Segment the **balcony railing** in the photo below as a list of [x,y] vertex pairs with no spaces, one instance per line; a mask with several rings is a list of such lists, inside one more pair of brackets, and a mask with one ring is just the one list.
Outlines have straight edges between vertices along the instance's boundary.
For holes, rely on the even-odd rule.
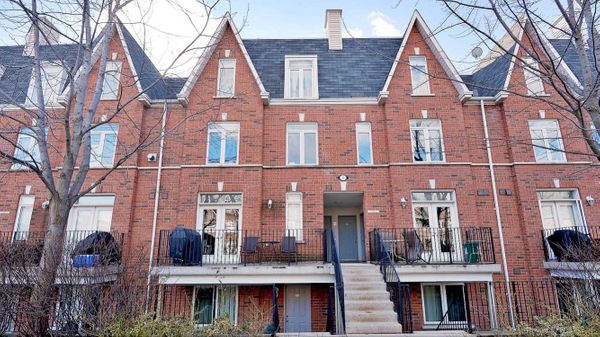
[[[82,231],[66,231],[63,245],[56,249],[61,249],[62,256],[61,267],[88,267],[104,265],[111,265],[120,263],[125,234],[116,232]],[[39,265],[43,252],[44,241],[47,231],[30,231],[28,232],[0,232],[0,265],[11,267],[35,266]]]
[[[465,228],[389,228],[377,229],[389,250],[389,254],[394,262],[398,264],[491,264],[496,263],[492,231],[490,227],[467,227]],[[370,261],[376,261],[374,230],[369,234],[370,246]]]
[[544,229],[541,231],[542,239],[546,261],[583,262],[587,262],[600,261],[600,226],[595,226],[591,227],[585,226],[572,226],[553,229]]
[[159,234],[157,264],[162,266],[175,265],[183,266],[192,265],[281,264],[294,264],[302,262],[323,262],[327,260],[327,248],[323,230],[298,230],[276,229],[240,230],[222,230],[204,229],[204,231],[179,228],[172,230],[161,230]]

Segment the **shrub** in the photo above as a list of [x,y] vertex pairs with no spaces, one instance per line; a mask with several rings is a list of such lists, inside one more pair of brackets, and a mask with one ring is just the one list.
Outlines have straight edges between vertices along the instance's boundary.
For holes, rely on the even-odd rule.
[[582,319],[581,317],[556,317],[548,316],[546,317],[536,317],[534,324],[525,324],[518,327],[518,335],[525,337],[596,337],[600,336],[600,317],[597,316],[586,319]]
[[151,315],[146,315],[132,320],[120,319],[110,324],[105,328],[100,331],[99,336],[102,337],[193,337],[198,336],[197,330],[189,320],[165,318],[160,318],[154,319]]

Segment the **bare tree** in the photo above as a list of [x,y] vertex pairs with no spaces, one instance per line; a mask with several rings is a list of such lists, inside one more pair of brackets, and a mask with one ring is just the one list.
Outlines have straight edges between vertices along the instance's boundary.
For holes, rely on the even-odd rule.
[[[33,320],[31,330],[33,335],[41,335],[47,331],[56,298],[47,294],[57,294],[55,285],[64,255],[64,245],[70,210],[79,198],[93,190],[118,169],[133,161],[138,153],[172,133],[187,120],[217,107],[209,105],[204,109],[187,114],[183,119],[166,124],[167,101],[162,116],[149,119],[148,125],[142,126],[139,118],[134,117],[139,110],[142,99],[148,100],[149,92],[159,86],[166,86],[165,77],[172,66],[186,54],[198,48],[198,39],[212,37],[208,22],[215,14],[219,0],[210,1],[198,0],[204,9],[205,24],[196,26],[195,35],[166,69],[152,79],[151,83],[139,84],[142,73],[121,79],[116,99],[108,107],[101,104],[106,80],[115,73],[107,67],[113,56],[111,52],[111,41],[118,39],[117,31],[121,23],[117,17],[125,7],[135,5],[132,0],[30,1],[10,0],[4,5],[11,8],[2,14],[3,23],[16,22],[31,26],[24,52],[31,56],[32,80],[24,101],[15,99],[14,93],[0,89],[0,100],[6,103],[0,110],[0,157],[14,168],[29,170],[46,188],[49,202],[47,219],[48,223],[39,254],[39,270],[35,270],[35,279],[28,278],[29,311]],[[113,163],[97,174],[90,176],[90,161],[95,160],[91,137],[92,131],[102,127],[110,126],[112,122],[119,122],[123,133],[128,133],[134,141],[123,142],[116,139],[117,154]],[[45,69],[49,52],[54,65],[66,77],[62,82]],[[35,140],[33,146],[18,141],[23,132]],[[60,91],[47,98],[47,87],[55,86],[60,83]],[[59,38],[69,41],[70,48],[66,51],[56,42]],[[58,106],[50,101],[58,101],[63,106]],[[56,21],[63,30],[51,23]],[[29,268],[20,271],[32,272]]]
[[[554,95],[548,96],[542,92],[528,93],[526,89],[531,78],[511,86],[491,81],[472,82],[465,80],[467,85],[483,90],[494,90],[518,96],[525,96],[537,102],[546,104],[569,119],[580,133],[569,137],[584,139],[593,155],[600,159],[600,145],[598,131],[600,127],[600,34],[600,9],[597,1],[589,0],[554,0],[550,1],[528,0],[437,0],[449,13],[448,25],[458,25],[479,38],[479,44],[490,50],[489,57],[479,64],[478,70],[484,67],[499,57],[509,57],[513,69],[521,69],[527,73],[540,78],[545,88],[551,89]],[[551,43],[560,38],[560,44]]]

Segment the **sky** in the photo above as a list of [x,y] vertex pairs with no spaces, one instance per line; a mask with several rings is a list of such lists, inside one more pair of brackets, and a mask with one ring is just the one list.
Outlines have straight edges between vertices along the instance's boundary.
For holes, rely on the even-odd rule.
[[[212,33],[225,12],[230,11],[243,38],[325,38],[324,22],[326,8],[341,8],[346,31],[345,37],[378,37],[403,36],[414,9],[419,10],[449,57],[461,72],[467,73],[477,61],[470,56],[471,50],[480,43],[475,36],[458,27],[448,28],[447,14],[442,5],[433,0],[240,0],[221,1],[212,14],[206,29],[203,30],[207,15],[203,8],[197,0],[136,0],[119,16],[144,48],[160,70],[169,69],[167,76],[187,76],[193,67]],[[0,25],[0,45],[22,44],[27,27],[12,25]],[[202,30],[205,35],[194,42],[192,51],[178,55]],[[177,60],[173,66],[173,60]]]

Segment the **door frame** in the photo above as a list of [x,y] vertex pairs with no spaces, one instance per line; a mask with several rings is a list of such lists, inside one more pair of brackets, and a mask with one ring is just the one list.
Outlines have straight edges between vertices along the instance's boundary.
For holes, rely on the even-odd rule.
[[[361,219],[361,214],[363,214],[362,208],[324,208],[323,220],[325,216],[330,216],[332,220],[332,231],[339,245],[339,223],[338,218],[341,216],[356,217],[357,230],[357,241],[358,261],[342,261],[345,262],[355,262],[359,261],[361,262],[366,261],[366,248],[365,225]],[[323,221],[323,227],[324,225],[324,219]]]
[[348,260],[342,261],[341,252],[340,255],[340,262],[351,262],[362,261],[361,256],[362,255],[361,250],[361,242],[362,244],[361,235],[361,229],[360,216],[352,214],[353,215],[347,215],[343,212],[335,216],[336,220],[335,225],[336,223],[336,235],[338,246],[338,251],[340,250],[341,244],[341,239],[339,233],[340,228],[339,221],[340,217],[354,218],[355,219],[356,249],[356,260]]
[[440,287],[440,292],[442,308],[442,319],[448,308],[446,289],[446,286],[458,285],[462,286],[463,301],[464,305],[465,315],[467,319],[466,321],[449,321],[450,323],[461,324],[468,324],[468,304],[466,300],[465,291],[465,283],[459,282],[450,282],[436,283],[426,282],[421,284],[421,297],[423,317],[423,325],[436,325],[441,323],[443,321],[427,321],[426,315],[424,295],[424,286],[436,286]]
[[310,284],[285,284],[284,289],[284,308],[283,312],[284,324],[284,329],[286,333],[287,331],[287,326],[286,322],[287,312],[286,312],[288,307],[287,303],[288,297],[288,286],[300,286],[307,287],[309,290],[309,300],[308,298],[309,308],[308,313],[309,313],[308,317],[311,331],[307,331],[312,333],[312,285]]

